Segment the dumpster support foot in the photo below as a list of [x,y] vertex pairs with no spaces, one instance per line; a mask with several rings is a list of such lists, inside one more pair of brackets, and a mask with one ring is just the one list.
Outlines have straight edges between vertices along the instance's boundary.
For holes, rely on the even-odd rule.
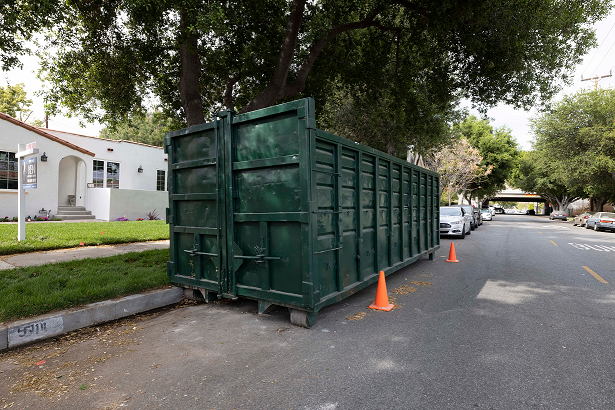
[[429,260],[433,260],[431,261],[435,260],[435,253],[433,252],[431,253],[429,253]]
[[205,302],[208,303],[218,300],[219,300],[218,294],[214,292],[204,290],[202,291],[204,298]]
[[261,315],[269,312],[275,308],[277,306],[272,303],[267,301],[263,301],[259,300],[258,303],[258,314]]
[[185,297],[190,300],[197,301],[203,299],[203,297],[201,291],[196,289],[188,288],[184,288],[184,297]]
[[316,323],[318,314],[304,311],[296,309],[290,309],[290,319],[292,324],[298,326],[306,328],[310,328],[312,326]]

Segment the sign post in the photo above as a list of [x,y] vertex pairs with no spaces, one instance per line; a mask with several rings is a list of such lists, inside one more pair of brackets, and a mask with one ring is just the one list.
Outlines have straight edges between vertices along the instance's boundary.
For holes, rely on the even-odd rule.
[[18,163],[18,241],[25,240],[26,235],[25,234],[25,189],[36,189],[37,177],[37,158],[31,156],[38,154],[39,151],[36,147],[36,142],[28,144],[18,144],[18,154],[17,152]]

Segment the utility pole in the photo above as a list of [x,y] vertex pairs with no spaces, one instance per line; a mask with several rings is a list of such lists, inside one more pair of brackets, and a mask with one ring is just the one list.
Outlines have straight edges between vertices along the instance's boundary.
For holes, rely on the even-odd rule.
[[[596,76],[591,78],[583,79],[582,75],[581,77],[581,81],[587,81],[594,80],[594,91],[597,91],[598,81],[600,79],[610,77],[612,76],[612,71],[610,70],[608,75],[600,76]],[[590,203],[589,205],[590,211],[594,211],[594,200],[593,196],[590,196]]]
[[49,129],[47,128],[50,128],[48,126],[48,122],[49,118],[48,114],[46,114],[45,119],[45,128]]
[[610,69],[609,75],[600,76],[596,76],[591,78],[583,79],[582,75],[581,77],[581,81],[587,81],[594,80],[595,84],[594,87],[594,91],[597,91],[598,80],[604,78],[611,77],[612,75],[612,73]]

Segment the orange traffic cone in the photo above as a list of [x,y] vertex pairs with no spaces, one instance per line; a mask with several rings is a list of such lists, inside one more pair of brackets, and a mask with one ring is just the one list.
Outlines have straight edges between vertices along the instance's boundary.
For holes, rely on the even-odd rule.
[[456,258],[454,243],[452,241],[451,244],[448,260],[447,258],[446,262],[452,262],[457,263],[459,262]]
[[389,303],[386,286],[385,279],[384,271],[380,271],[379,275],[379,279],[377,289],[377,293],[375,301],[373,304],[369,305],[369,308],[378,310],[389,311],[393,309],[394,305]]

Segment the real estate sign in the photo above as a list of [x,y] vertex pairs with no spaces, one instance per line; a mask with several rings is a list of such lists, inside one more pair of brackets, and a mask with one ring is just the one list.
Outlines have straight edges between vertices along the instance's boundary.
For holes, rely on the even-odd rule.
[[23,164],[23,189],[37,189],[37,156],[29,157],[24,159]]

